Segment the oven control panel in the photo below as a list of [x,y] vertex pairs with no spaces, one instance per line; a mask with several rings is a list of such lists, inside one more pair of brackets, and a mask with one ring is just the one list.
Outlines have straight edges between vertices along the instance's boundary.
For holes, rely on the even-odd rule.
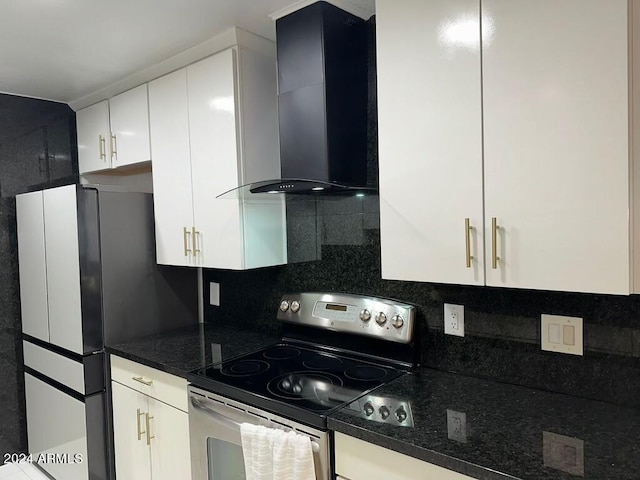
[[367,420],[376,422],[385,423],[400,427],[413,427],[414,425],[410,402],[399,398],[374,395],[366,395],[352,402],[342,411]]
[[285,294],[280,301],[277,318],[282,321],[322,328],[335,331],[340,331],[375,337],[380,339],[402,343],[410,343],[412,339],[415,320],[415,307],[410,305],[387,299],[346,294],[307,293]]

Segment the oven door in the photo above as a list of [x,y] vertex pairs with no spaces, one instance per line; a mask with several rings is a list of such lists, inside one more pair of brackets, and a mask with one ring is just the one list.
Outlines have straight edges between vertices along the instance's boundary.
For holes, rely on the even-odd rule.
[[193,387],[189,387],[189,416],[192,480],[242,480],[246,478],[241,440],[240,425],[245,422],[270,428],[294,429],[299,433],[309,437],[312,445],[317,480],[330,480],[329,451],[329,434],[316,430],[268,413]]

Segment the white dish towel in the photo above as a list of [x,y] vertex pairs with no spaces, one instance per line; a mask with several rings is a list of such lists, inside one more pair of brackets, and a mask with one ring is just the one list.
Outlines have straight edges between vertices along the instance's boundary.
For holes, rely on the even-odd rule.
[[309,438],[292,431],[286,432],[282,430],[246,423],[241,423],[241,437],[246,475],[246,480],[315,480],[315,473],[312,448],[311,442]]

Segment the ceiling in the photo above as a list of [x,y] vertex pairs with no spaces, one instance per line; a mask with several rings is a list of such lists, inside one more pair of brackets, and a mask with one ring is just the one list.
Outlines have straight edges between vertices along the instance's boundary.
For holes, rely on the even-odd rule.
[[[307,4],[313,2],[289,0],[3,0],[0,24],[0,92],[70,103],[213,37],[234,26],[273,40],[275,36],[274,22],[268,15],[296,3]],[[373,0],[338,0],[331,3],[344,3],[373,13]]]

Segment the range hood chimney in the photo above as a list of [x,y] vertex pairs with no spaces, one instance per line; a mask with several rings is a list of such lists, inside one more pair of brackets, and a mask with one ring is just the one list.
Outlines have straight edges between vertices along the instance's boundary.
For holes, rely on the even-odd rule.
[[367,187],[367,42],[365,21],[327,2],[319,1],[276,20],[276,40],[278,72],[281,172],[281,179],[261,181],[241,188],[248,188],[251,193],[294,193],[341,194],[375,192],[373,188]]

